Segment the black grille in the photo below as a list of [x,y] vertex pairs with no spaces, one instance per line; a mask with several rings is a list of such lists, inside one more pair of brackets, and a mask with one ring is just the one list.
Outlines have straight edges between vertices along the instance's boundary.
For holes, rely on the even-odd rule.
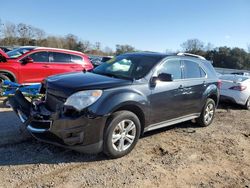
[[55,112],[57,108],[63,106],[63,105],[65,102],[67,100],[61,97],[55,96],[47,92],[46,95],[46,107],[50,110],[54,112]]

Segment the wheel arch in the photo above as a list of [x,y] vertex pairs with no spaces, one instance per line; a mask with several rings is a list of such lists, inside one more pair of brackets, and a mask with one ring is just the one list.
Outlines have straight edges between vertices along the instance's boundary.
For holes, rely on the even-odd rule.
[[213,99],[216,105],[217,106],[219,102],[219,90],[215,84],[212,84],[208,86],[204,94],[204,103],[206,102],[207,98],[209,98]]
[[4,74],[5,76],[9,77],[11,81],[16,82],[17,80],[15,75],[13,75],[15,74],[10,71],[6,70],[1,70],[0,68],[0,74]]
[[134,104],[125,104],[121,106],[113,110],[115,111],[111,112],[113,113],[124,110],[129,111],[135,114],[138,118],[140,122],[141,126],[141,136],[144,132],[145,125],[146,123],[145,114],[143,110],[138,106]]

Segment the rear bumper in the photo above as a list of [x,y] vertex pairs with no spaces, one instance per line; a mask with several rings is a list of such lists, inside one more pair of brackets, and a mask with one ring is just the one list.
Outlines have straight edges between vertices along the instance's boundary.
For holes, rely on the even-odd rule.
[[104,128],[107,117],[99,117],[93,114],[86,112],[80,115],[72,117],[68,115],[66,116],[63,111],[63,108],[58,109],[56,112],[52,112],[47,109],[45,104],[41,103],[37,105],[31,103],[25,99],[21,92],[17,91],[15,95],[9,98],[11,104],[13,109],[17,114],[20,119],[24,124],[27,128],[27,129],[36,139],[59,146],[86,153],[98,153],[102,151],[103,143],[103,136]]
[[231,90],[221,90],[221,95],[220,97],[221,101],[226,101],[235,103],[241,105],[245,105],[247,100],[249,96],[249,93],[248,92],[244,92]]

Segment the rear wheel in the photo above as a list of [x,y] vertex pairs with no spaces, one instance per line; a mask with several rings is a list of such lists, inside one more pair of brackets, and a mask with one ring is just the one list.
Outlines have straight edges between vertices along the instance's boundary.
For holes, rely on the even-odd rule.
[[245,105],[245,108],[248,110],[250,110],[250,97],[249,97]]
[[200,116],[197,120],[197,122],[200,126],[205,127],[210,125],[213,121],[215,114],[215,110],[216,106],[214,100],[210,98],[208,98]]
[[104,153],[108,156],[112,158],[117,158],[122,157],[130,153],[136,144],[139,138],[141,130],[140,122],[138,118],[134,113],[127,111],[120,111],[115,113],[114,113],[109,121],[108,120],[107,127],[104,137]]

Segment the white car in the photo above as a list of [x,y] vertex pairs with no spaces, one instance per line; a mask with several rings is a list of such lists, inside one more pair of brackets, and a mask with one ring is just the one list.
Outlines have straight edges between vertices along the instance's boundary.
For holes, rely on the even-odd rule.
[[228,75],[223,75],[219,77],[221,81],[220,98],[221,100],[233,102],[241,105],[245,106],[246,109],[250,110],[250,76],[236,75],[230,74],[226,74]]

